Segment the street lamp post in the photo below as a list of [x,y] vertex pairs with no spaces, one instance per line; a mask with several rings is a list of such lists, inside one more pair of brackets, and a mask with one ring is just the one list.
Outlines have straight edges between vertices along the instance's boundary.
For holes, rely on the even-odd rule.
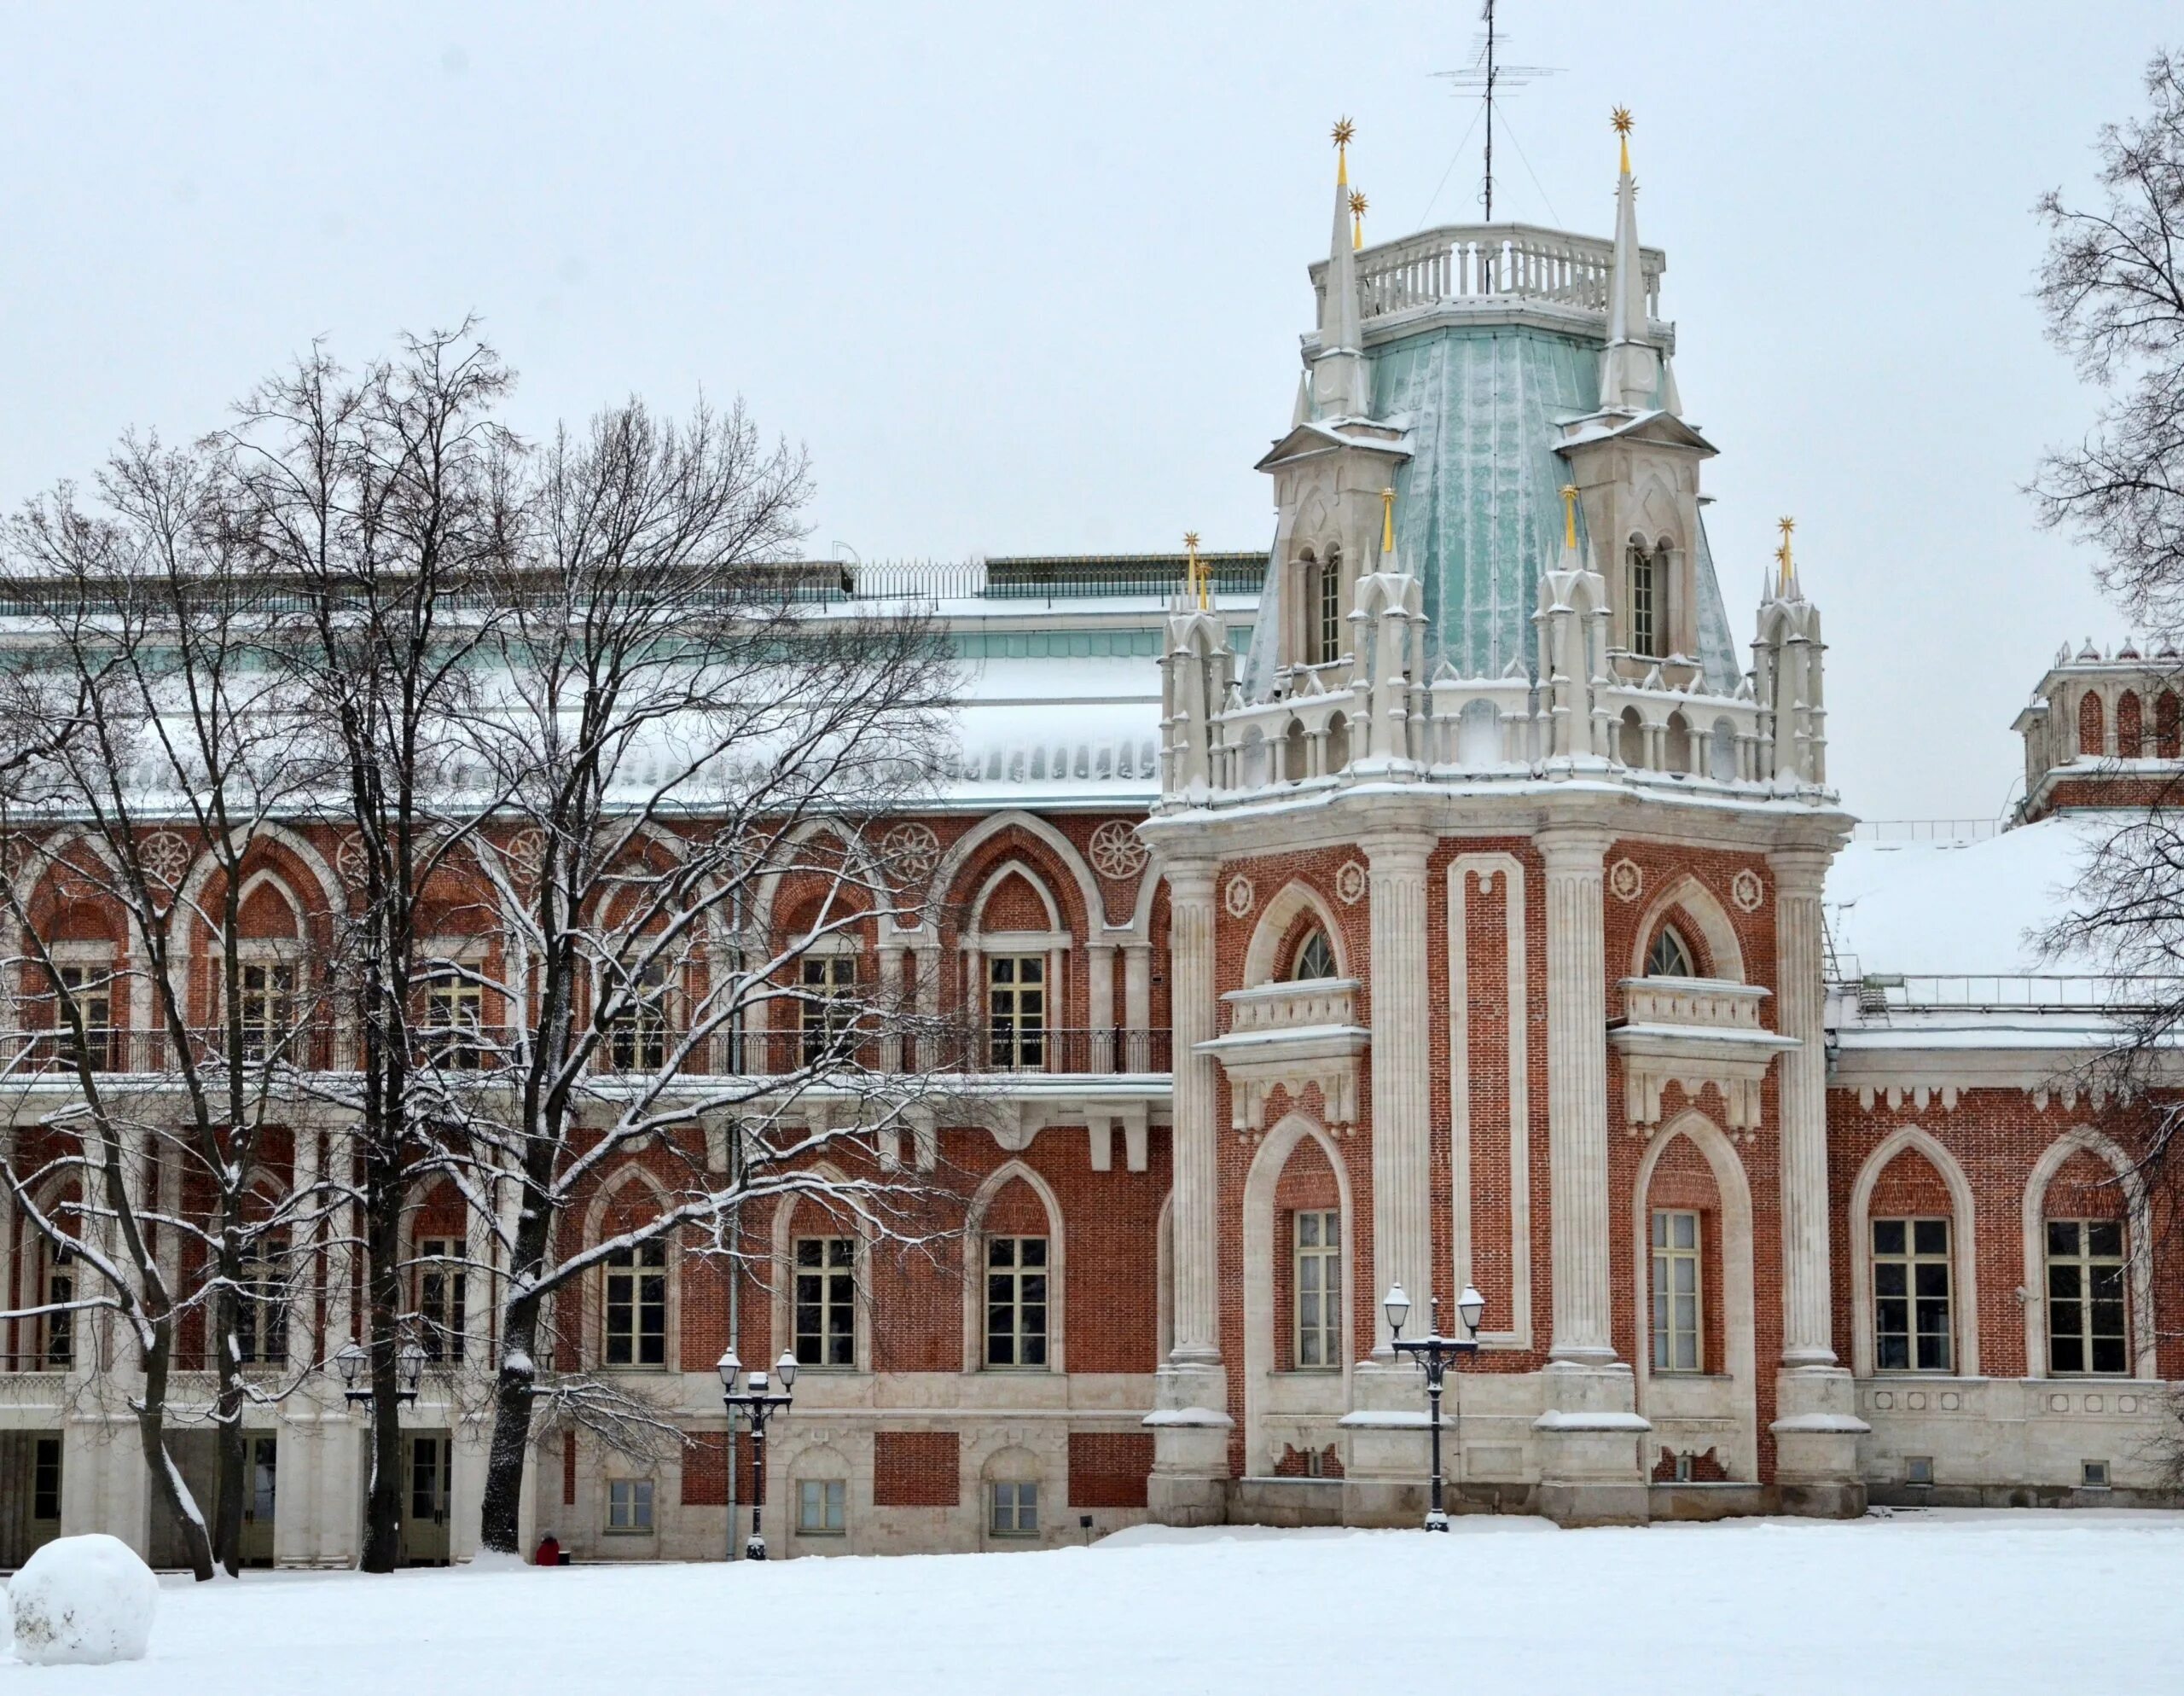
[[1427,1531],[1449,1530],[1445,1511],[1440,1412],[1445,1375],[1450,1364],[1475,1354],[1479,1347],[1477,1333],[1486,1303],[1474,1287],[1467,1285],[1455,1304],[1466,1333],[1461,1337],[1443,1337],[1438,1330],[1438,1296],[1431,1297],[1432,1327],[1426,1337],[1405,1340],[1400,1332],[1412,1304],[1400,1284],[1390,1287],[1383,1304],[1391,1328],[1392,1349],[1414,1358],[1426,1373],[1429,1400],[1432,1447],[1431,1505],[1424,1524]]
[[759,1369],[750,1373],[747,1390],[739,1391],[736,1385],[743,1367],[732,1349],[723,1353],[717,1366],[729,1418],[729,1450],[726,1462],[733,1471],[733,1418],[739,1410],[748,1417],[753,1444],[754,1466],[751,1534],[745,1548],[746,1559],[763,1562],[768,1556],[760,1524],[764,1493],[764,1441],[767,1421],[776,1413],[785,1412],[790,1407],[799,1365],[793,1353],[785,1350],[775,1365],[781,1391],[772,1394],[767,1372]]
[[[367,1351],[353,1339],[335,1353],[333,1361],[343,1380],[345,1399],[351,1404],[369,1408],[375,1397],[368,1379],[360,1388],[358,1381],[369,1359]],[[398,1384],[395,1398],[398,1403],[409,1404],[416,1402],[426,1356],[421,1347],[414,1339],[403,1345],[397,1355]]]

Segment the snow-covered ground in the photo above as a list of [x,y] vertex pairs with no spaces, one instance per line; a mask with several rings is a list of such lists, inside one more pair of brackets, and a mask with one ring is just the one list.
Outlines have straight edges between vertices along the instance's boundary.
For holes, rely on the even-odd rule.
[[1453,1534],[1136,1531],[1089,1548],[1037,1554],[802,1560],[770,1565],[420,1570],[377,1580],[348,1574],[269,1574],[206,1586],[166,1579],[148,1660],[105,1668],[0,1669],[0,1688],[150,1696],[230,1696],[238,1689],[410,1696],[497,1691],[549,1696],[601,1692],[841,1691],[887,1696],[1335,1691],[1365,1693],[1758,1692],[2173,1692],[2184,1687],[2184,1513],[2018,1513],[1905,1514],[1844,1525],[1781,1521],[1561,1532],[1533,1519],[1466,1518]]

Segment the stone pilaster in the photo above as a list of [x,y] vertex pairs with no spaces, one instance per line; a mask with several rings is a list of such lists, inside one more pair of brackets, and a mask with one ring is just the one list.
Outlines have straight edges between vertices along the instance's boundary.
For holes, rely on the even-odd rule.
[[1430,1162],[1432,1139],[1429,1087],[1431,1001],[1426,962],[1426,869],[1429,843],[1414,836],[1365,840],[1368,861],[1372,1052],[1371,1083],[1376,1357],[1393,1358],[1380,1298],[1392,1284],[1401,1283],[1414,1302],[1413,1335],[1428,1327],[1432,1284]]
[[1641,1523],[1650,1515],[1643,1448],[1651,1425],[1635,1411],[1635,1379],[1614,1354],[1611,1322],[1606,980],[1603,901],[1605,833],[1591,829],[1554,829],[1538,835],[1545,872],[1552,1289],[1552,1338],[1544,1379],[1547,1409],[1534,1424],[1542,1457],[1541,1511],[1563,1523]]
[[1830,1339],[1832,1295],[1827,1208],[1822,883],[1830,857],[1824,850],[1800,850],[1770,856],[1774,884],[1777,967],[1775,1003],[1779,1032],[1800,1044],[1781,1055],[1778,1081],[1784,1347],[1777,1383],[1776,1470],[1786,1509],[1853,1515],[1863,1512],[1865,1490],[1856,1465],[1856,1438],[1868,1428],[1856,1414],[1854,1381],[1838,1365]]
[[1224,1517],[1229,1418],[1226,1376],[1219,1359],[1218,1106],[1214,1061],[1196,1048],[1217,1034],[1215,869],[1210,863],[1169,867],[1173,1078],[1171,1130],[1174,1339],[1169,1359],[1158,1372],[1157,1408],[1148,1421],[1155,1434],[1154,1472],[1147,1489],[1152,1517],[1168,1524],[1217,1523]]

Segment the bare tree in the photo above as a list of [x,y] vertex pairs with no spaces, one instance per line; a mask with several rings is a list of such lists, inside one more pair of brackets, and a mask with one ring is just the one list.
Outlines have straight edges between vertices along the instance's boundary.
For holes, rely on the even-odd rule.
[[[246,880],[270,824],[308,784],[293,696],[263,660],[264,612],[226,526],[214,457],[131,441],[108,462],[88,509],[67,487],[32,502],[9,525],[0,578],[28,629],[37,662],[0,678],[17,780],[6,798],[14,860],[1,886],[25,1010],[41,1025],[6,1057],[19,1113],[58,1081],[72,1085],[44,1122],[54,1132],[9,1161],[7,1183],[36,1232],[89,1275],[83,1304],[112,1310],[135,1333],[140,1382],[130,1391],[155,1496],[175,1518],[196,1576],[241,1569],[247,1404],[281,1398],[313,1362],[292,1361],[288,1311],[296,1258],[317,1230],[316,1192],[265,1176],[269,1121],[287,1118],[317,1027],[308,1000],[285,984],[288,966],[247,961],[242,917]],[[195,1313],[213,1364],[217,1479],[210,1531],[171,1450],[174,1424],[206,1415],[170,1400],[180,1327]],[[71,907],[115,917],[123,927],[113,947],[70,937]],[[73,1207],[48,1205],[57,1182],[77,1188]]]
[[310,695],[321,741],[311,762],[330,772],[321,816],[342,833],[345,881],[337,952],[357,1053],[352,1082],[326,1086],[356,1116],[373,1432],[363,1565],[389,1571],[398,1561],[401,1483],[398,1358],[405,1337],[402,1229],[404,1203],[432,1163],[433,1090],[420,1090],[415,997],[432,887],[495,804],[473,790],[460,732],[476,711],[479,659],[490,657],[497,616],[490,592],[508,545],[515,443],[494,415],[512,380],[504,365],[468,326],[406,340],[398,356],[345,372],[320,348],[258,389],[224,441],[235,526],[259,575],[295,598],[268,645],[284,676]]
[[[481,862],[497,889],[510,947],[483,990],[510,1020],[493,1052],[503,1075],[449,1115],[472,1206],[492,1230],[501,1282],[494,1420],[480,1529],[485,1548],[515,1550],[524,1464],[539,1417],[584,1426],[619,1446],[663,1423],[582,1365],[580,1339],[551,1333],[557,1302],[601,1267],[662,1244],[733,1257],[739,1209],[816,1192],[870,1232],[916,1236],[931,1183],[880,1159],[927,1090],[913,1064],[933,1033],[911,982],[880,985],[822,962],[853,958],[857,936],[897,909],[903,869],[871,840],[870,823],[925,789],[954,686],[954,667],[927,619],[914,612],[877,618],[813,601],[808,570],[775,563],[798,538],[808,482],[802,455],[763,441],[741,407],[668,426],[631,403],[543,451],[520,547],[498,592],[501,695],[479,707],[469,740],[507,801]],[[575,1211],[620,1168],[641,1158],[660,1189],[657,1206],[583,1241]],[[793,892],[797,917],[785,930],[773,923],[781,891]]]
[[2044,195],[2036,207],[2050,238],[2037,288],[2051,340],[2072,355],[2082,375],[2108,393],[2096,427],[2078,446],[2055,450],[2045,458],[2033,491],[2042,522],[2070,530],[2100,549],[2100,578],[2137,622],[2173,633],[2184,610],[2184,50],[2157,55],[2146,69],[2146,114],[2100,131],[2098,205],[2082,207],[2066,203],[2059,189]]

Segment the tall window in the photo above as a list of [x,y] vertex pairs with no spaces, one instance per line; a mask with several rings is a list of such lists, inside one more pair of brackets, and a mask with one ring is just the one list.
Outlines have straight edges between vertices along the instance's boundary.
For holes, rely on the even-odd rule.
[[42,1320],[43,1341],[39,1352],[43,1365],[48,1369],[66,1369],[73,1364],[73,1311],[67,1305],[74,1300],[74,1278],[72,1252],[64,1247],[50,1247],[46,1251],[43,1302],[49,1309]]
[[1316,597],[1312,663],[1316,665],[1332,664],[1341,656],[1344,638],[1343,579],[1339,553],[1331,549],[1327,560],[1316,568]]
[[235,1332],[239,1360],[244,1365],[278,1365],[285,1362],[290,1297],[288,1283],[288,1246],[285,1236],[255,1239],[244,1249],[240,1269]]
[[1653,1363],[1654,1371],[1666,1373],[1696,1373],[1704,1369],[1701,1310],[1699,1214],[1689,1210],[1655,1210],[1652,1215],[1653,1298]]
[[1651,977],[1693,978],[1698,975],[1693,955],[1684,939],[1673,926],[1664,926],[1649,949],[1646,963],[1645,976]]
[[436,962],[427,980],[425,1009],[432,1063],[447,1069],[474,1069],[482,1062],[483,989],[477,981],[466,976],[456,961]]
[[293,968],[286,963],[243,964],[240,968],[239,1013],[245,1059],[253,1061],[267,1061],[280,1054],[293,1021]]
[[2050,1371],[2059,1374],[2122,1374],[2127,1371],[2123,1228],[2120,1222],[2095,1220],[2049,1220],[2047,1223],[2047,1291]]
[[1336,964],[1331,945],[1324,932],[1316,927],[1310,931],[1298,948],[1288,975],[1292,981],[1305,981],[1334,978],[1336,974]]
[[418,1242],[417,1304],[421,1334],[419,1340],[428,1362],[459,1362],[464,1357],[464,1335],[467,1327],[467,1272],[462,1262],[465,1245],[455,1238],[426,1238]]
[[1629,648],[1634,655],[1656,656],[1659,585],[1658,580],[1657,557],[1647,551],[1641,543],[1633,542],[1629,551]]
[[1037,1513],[1038,1485],[1033,1481],[993,1481],[989,1486],[990,1530],[996,1537],[1035,1537],[1038,1529]]
[[1879,1369],[1949,1372],[1954,1368],[1949,1222],[1945,1218],[1873,1219],[1873,1223],[1875,1363]]
[[797,1530],[803,1536],[840,1536],[845,1532],[846,1482],[839,1479],[805,1479],[799,1482]]
[[848,1236],[801,1238],[795,1242],[794,1320],[796,1359],[803,1366],[852,1368],[856,1365],[855,1240]]
[[[91,1071],[107,1071],[112,1065],[113,1038],[110,970],[103,966],[70,965],[58,967],[57,975],[67,998],[75,1008],[83,1026],[83,1054]],[[78,1061],[78,1049],[66,1013],[55,1006],[56,1057],[63,1066],[74,1066]]]
[[35,1439],[32,1499],[32,1519],[38,1521],[56,1521],[60,1519],[62,1477],[62,1442],[58,1437],[42,1437]]
[[1048,1309],[1048,1240],[1043,1237],[996,1236],[986,1239],[986,1366],[999,1368],[1043,1368],[1047,1363]]
[[604,1359],[608,1366],[658,1367],[665,1365],[667,1323],[666,1253],[665,1242],[653,1240],[615,1251],[607,1257],[604,1281]]
[[1331,1368],[1339,1365],[1342,1279],[1340,1215],[1337,1210],[1300,1211],[1294,1215],[1294,1363],[1299,1369]]
[[801,961],[802,999],[799,1003],[802,1061],[804,1066],[820,1065],[839,1051],[854,1024],[856,1013],[857,958],[851,953],[809,955]]
[[1039,1069],[1044,1066],[1046,1045],[1046,960],[1043,955],[990,955],[987,961],[990,1048],[990,1063],[998,1069]]
[[667,968],[665,961],[655,959],[627,972],[624,986],[628,997],[613,1024],[609,1047],[612,1066],[619,1072],[657,1071],[664,1067],[666,1041]]

